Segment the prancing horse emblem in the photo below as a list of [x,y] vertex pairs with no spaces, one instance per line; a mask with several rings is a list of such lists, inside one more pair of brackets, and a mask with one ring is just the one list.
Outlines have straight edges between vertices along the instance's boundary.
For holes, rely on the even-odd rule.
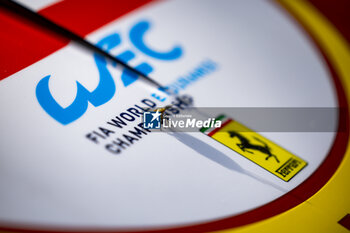
[[280,162],[278,159],[276,155],[272,154],[271,151],[270,147],[264,142],[258,138],[254,137],[254,139],[265,145],[263,145],[251,144],[249,140],[240,134],[234,131],[228,131],[229,134],[231,138],[237,137],[240,141],[241,142],[236,144],[243,152],[247,152],[253,154],[255,153],[250,151],[246,149],[248,149],[260,151],[262,153],[267,154],[267,157],[264,159],[267,160],[271,157],[274,157],[278,163]]

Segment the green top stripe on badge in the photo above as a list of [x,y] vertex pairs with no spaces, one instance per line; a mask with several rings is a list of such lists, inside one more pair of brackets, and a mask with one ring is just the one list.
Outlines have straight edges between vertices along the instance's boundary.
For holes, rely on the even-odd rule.
[[[219,115],[219,116],[215,118],[214,123],[217,121],[221,120],[226,117],[224,116],[226,115],[221,114],[223,115]],[[212,127],[202,127],[200,130],[200,132],[204,133],[206,131]]]

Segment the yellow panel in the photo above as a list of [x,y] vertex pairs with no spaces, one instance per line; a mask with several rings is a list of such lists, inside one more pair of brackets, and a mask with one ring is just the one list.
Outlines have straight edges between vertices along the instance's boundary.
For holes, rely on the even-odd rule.
[[283,180],[288,181],[307,165],[307,162],[298,157],[259,134],[251,130],[237,121],[229,120],[222,128],[211,136],[214,139],[235,151]]

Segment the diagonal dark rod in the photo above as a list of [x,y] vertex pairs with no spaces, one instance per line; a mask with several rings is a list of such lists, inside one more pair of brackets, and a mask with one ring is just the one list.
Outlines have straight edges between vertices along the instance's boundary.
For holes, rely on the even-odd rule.
[[151,83],[159,88],[160,90],[165,91],[168,89],[153,79],[144,74],[121,60],[113,56],[107,52],[91,43],[75,33],[63,27],[33,11],[23,6],[22,5],[11,0],[0,0],[0,5],[9,10],[19,15],[28,19],[33,22],[62,36],[70,40],[75,41],[87,48],[95,52],[112,61],[121,65],[125,68],[129,70]]

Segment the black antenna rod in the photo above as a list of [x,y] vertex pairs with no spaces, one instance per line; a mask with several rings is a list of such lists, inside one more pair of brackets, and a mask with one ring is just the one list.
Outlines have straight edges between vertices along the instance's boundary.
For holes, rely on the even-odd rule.
[[75,33],[63,27],[33,11],[12,0],[0,0],[0,5],[9,10],[19,15],[28,19],[33,22],[62,36],[70,40],[75,41],[87,48],[95,52],[112,61],[121,65],[141,77],[145,80],[151,83],[156,86],[161,90],[170,94],[166,87],[165,87],[153,79],[132,67],[123,61],[113,56],[107,52],[86,40],[82,37]]

